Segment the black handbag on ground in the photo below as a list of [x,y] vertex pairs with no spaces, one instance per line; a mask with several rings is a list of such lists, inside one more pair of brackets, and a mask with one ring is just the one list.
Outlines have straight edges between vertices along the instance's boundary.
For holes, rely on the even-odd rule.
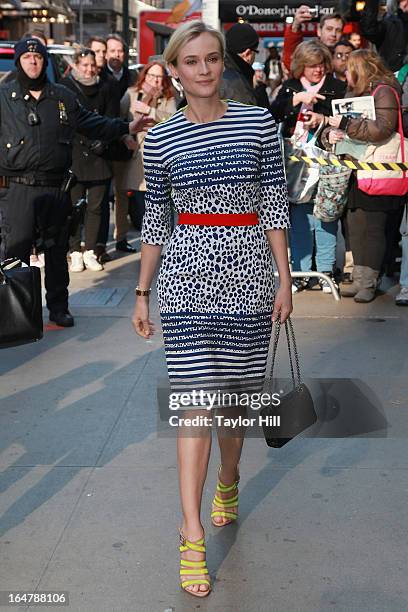
[[41,296],[41,279],[40,270],[36,267],[21,266],[20,259],[11,259],[0,263],[0,349],[32,342],[42,339],[43,333],[42,305]]
[[317,421],[317,417],[312,397],[306,385],[301,382],[301,378],[298,353],[292,322],[289,317],[285,323],[285,327],[289,356],[293,389],[285,395],[281,396],[279,405],[275,405],[272,401],[273,393],[273,374],[279,340],[281,324],[279,318],[275,324],[275,329],[272,354],[270,377],[265,380],[264,392],[268,393],[271,400],[271,404],[261,409],[263,431],[267,445],[271,447],[280,448]]

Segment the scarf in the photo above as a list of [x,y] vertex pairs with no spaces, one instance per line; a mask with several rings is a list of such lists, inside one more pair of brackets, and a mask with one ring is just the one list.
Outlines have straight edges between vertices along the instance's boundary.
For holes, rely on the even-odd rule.
[[89,77],[84,77],[74,66],[71,71],[71,73],[72,77],[82,85],[89,87],[98,84],[99,80],[99,76]]
[[16,75],[17,80],[24,91],[41,91],[45,86],[48,81],[46,72],[47,66],[45,62],[44,63],[43,68],[39,76],[35,79],[30,78],[21,67],[20,62],[17,62],[16,67],[17,74]]
[[[317,83],[313,84],[308,81],[304,76],[300,77],[300,81],[303,87],[303,91],[310,93],[318,93],[324,84],[326,78],[325,74],[322,79]],[[311,135],[310,130],[304,128],[303,120],[298,119],[295,126],[294,134],[299,135],[296,139],[299,142],[306,142],[310,139]],[[313,111],[313,104],[308,104],[302,103],[299,115],[300,114],[306,111]]]

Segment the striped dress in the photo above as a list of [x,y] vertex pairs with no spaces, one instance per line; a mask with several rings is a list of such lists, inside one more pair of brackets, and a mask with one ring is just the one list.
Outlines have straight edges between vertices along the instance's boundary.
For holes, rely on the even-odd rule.
[[[190,122],[181,110],[149,131],[145,141],[144,162],[147,185],[146,208],[143,224],[142,242],[154,245],[168,245],[158,276],[158,297],[164,337],[167,366],[172,389],[253,390],[263,384],[271,329],[271,317],[274,295],[274,281],[271,252],[264,230],[288,228],[289,223],[287,193],[275,124],[269,112],[261,108],[230,101],[223,117],[210,123],[198,124]],[[259,226],[221,227],[197,225],[177,225],[171,235],[171,205],[179,212],[204,213],[243,213],[258,212]]]

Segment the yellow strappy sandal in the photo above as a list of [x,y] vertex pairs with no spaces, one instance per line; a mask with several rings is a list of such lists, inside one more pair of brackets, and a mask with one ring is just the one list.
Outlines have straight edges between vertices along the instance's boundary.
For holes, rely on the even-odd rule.
[[[209,574],[206,563],[205,556],[203,560],[197,561],[191,561],[181,558],[180,563],[181,588],[187,593],[197,597],[207,597],[211,590],[211,582],[205,577]],[[190,550],[206,554],[205,540],[203,538],[195,542],[191,542],[185,538],[180,530],[180,544],[179,549],[181,553]],[[203,591],[202,590],[194,591],[188,589],[187,587],[194,585],[208,585],[207,589]],[[183,576],[195,576],[196,574],[198,578],[194,578],[183,580]]]
[[[221,465],[218,471],[218,479],[216,493],[213,499],[213,509],[211,513],[212,524],[217,527],[223,527],[237,520],[239,513],[231,508],[237,508],[239,503],[238,497],[239,491],[238,492],[239,475],[235,482],[231,485],[225,485],[221,482],[220,477]],[[231,493],[233,496],[226,498],[221,498],[217,493]],[[224,520],[220,523],[214,521],[214,517],[222,517]]]

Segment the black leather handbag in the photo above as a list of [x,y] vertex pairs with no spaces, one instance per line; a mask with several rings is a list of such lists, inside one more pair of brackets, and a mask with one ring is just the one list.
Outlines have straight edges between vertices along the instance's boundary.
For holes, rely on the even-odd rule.
[[36,267],[22,267],[20,260],[7,260],[0,264],[0,349],[32,342],[42,339],[43,333],[42,305],[41,296],[41,279],[40,270]]
[[279,318],[275,324],[275,331],[273,344],[270,376],[265,381],[264,392],[268,393],[272,403],[261,409],[262,425],[264,434],[267,445],[271,447],[280,448],[317,421],[317,417],[312,397],[306,385],[301,382],[299,359],[292,321],[289,317],[285,323],[285,329],[288,348],[293,390],[284,395],[280,396],[278,406],[274,395],[274,386],[273,374],[279,340],[281,324]]

